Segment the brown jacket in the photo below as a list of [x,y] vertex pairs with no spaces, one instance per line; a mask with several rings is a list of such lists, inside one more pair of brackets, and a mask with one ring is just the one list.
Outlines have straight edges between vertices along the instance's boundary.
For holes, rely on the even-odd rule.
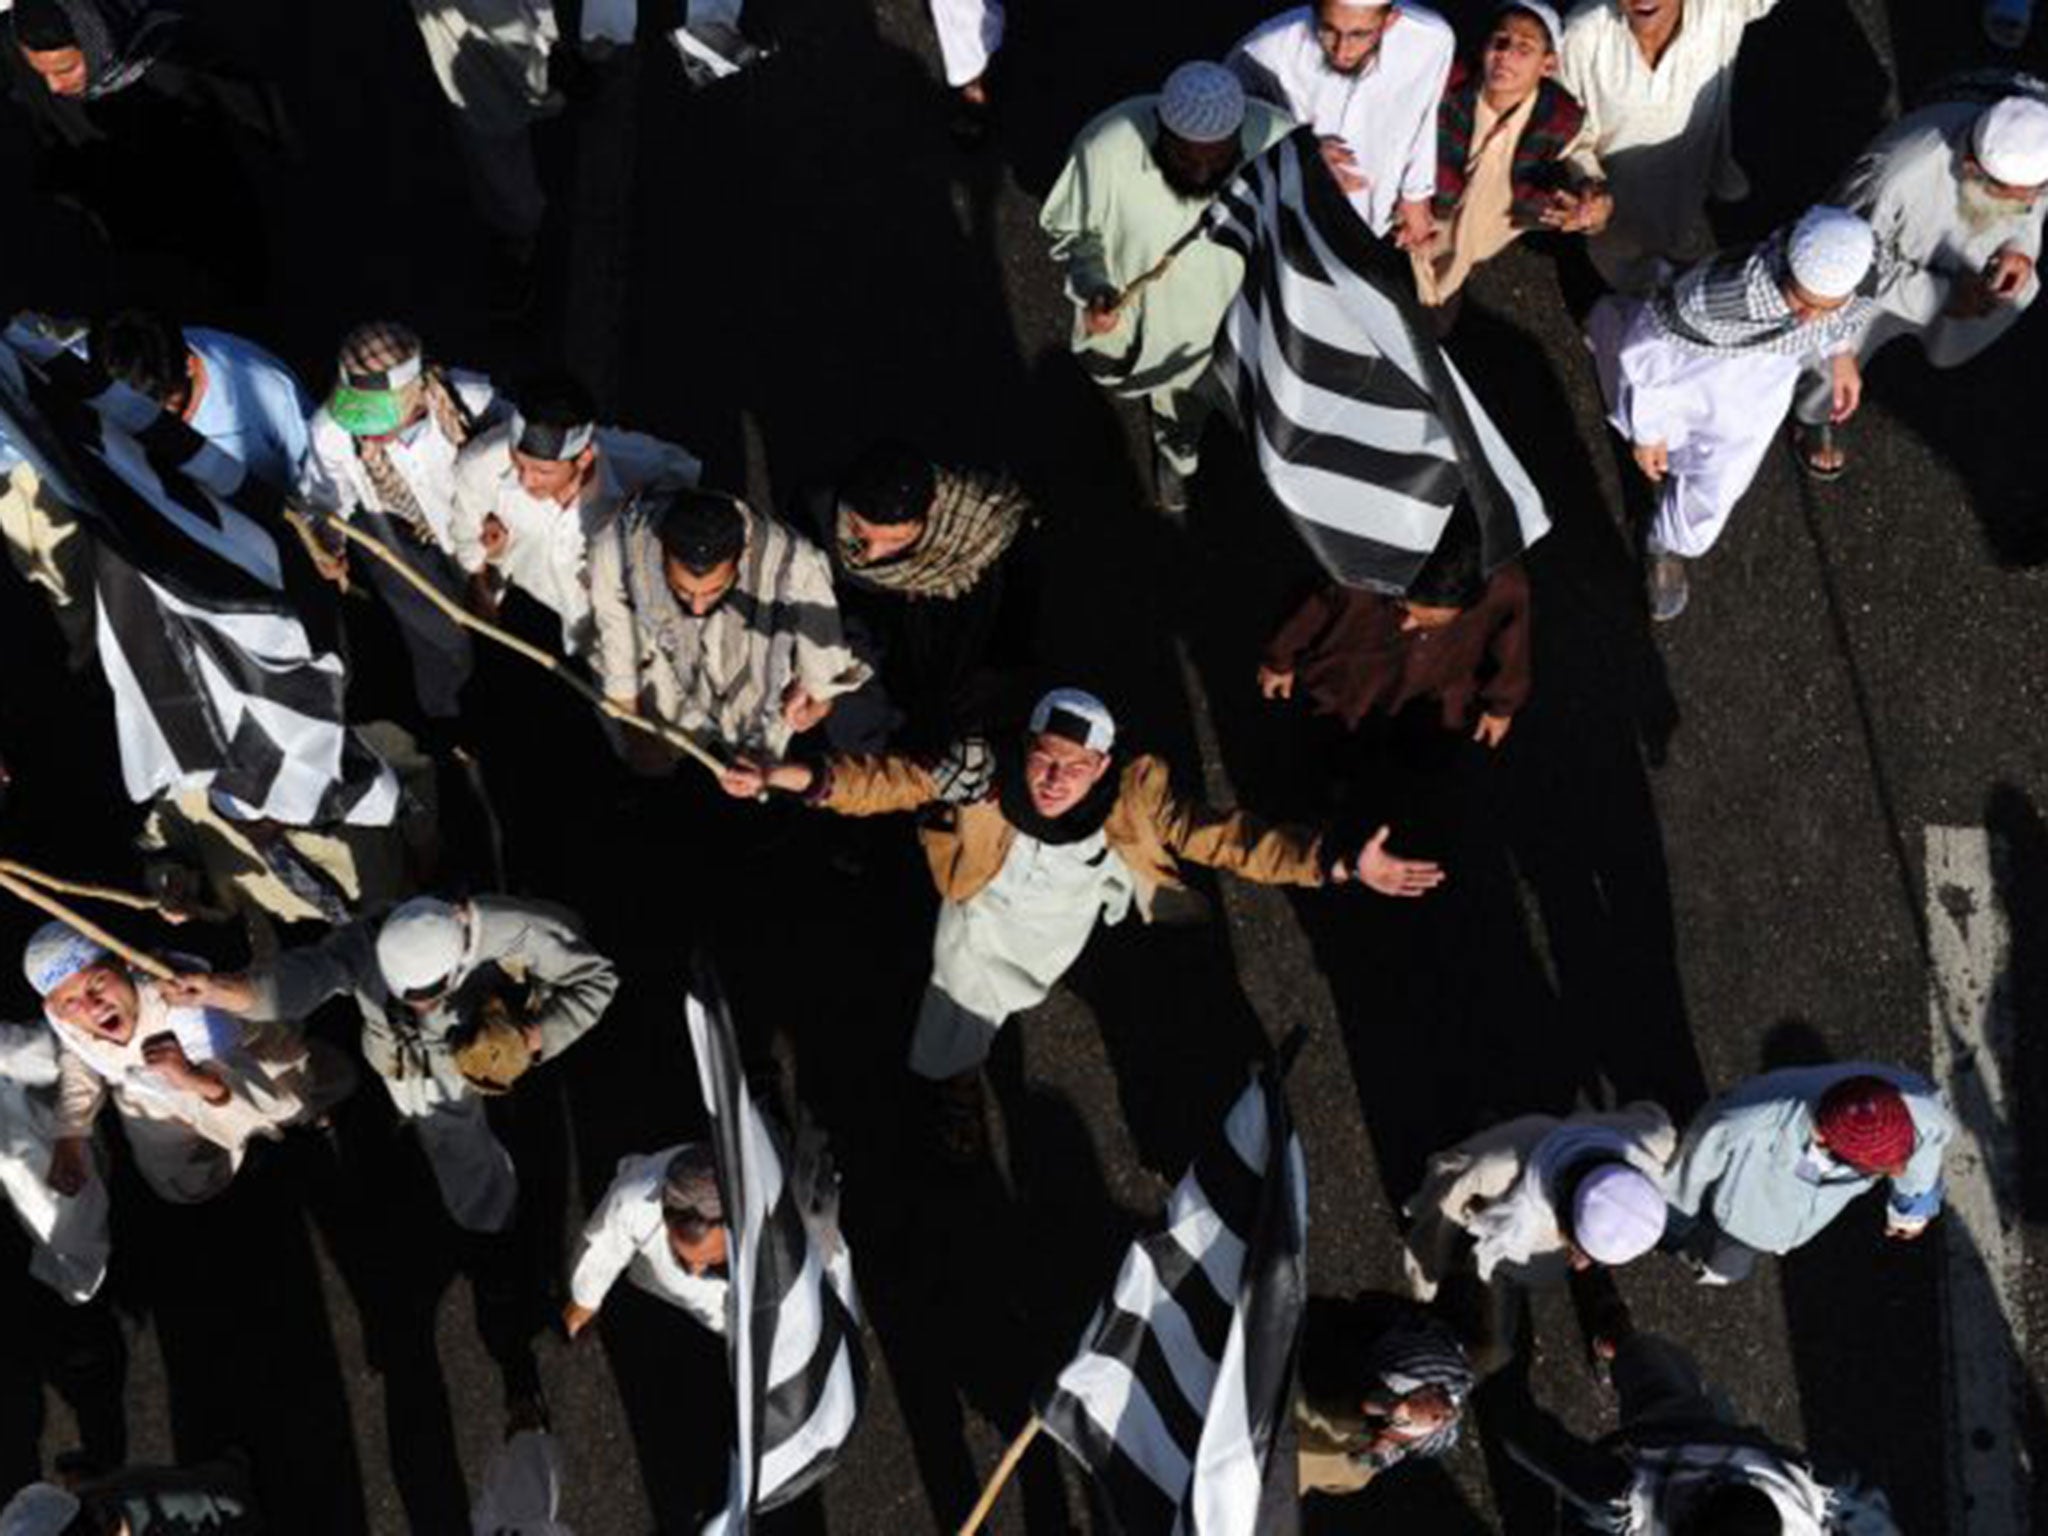
[[[1247,812],[1218,810],[1176,793],[1164,760],[1142,754],[1123,767],[1118,796],[1103,829],[1107,842],[1137,878],[1139,909],[1148,915],[1158,887],[1179,887],[1178,860],[1185,859],[1264,884],[1321,885],[1325,877],[1319,833],[1297,826],[1274,826]],[[948,901],[965,903],[987,886],[1000,870],[1016,834],[992,796],[965,805],[943,806],[941,815],[922,826],[919,833],[939,892]],[[929,768],[907,755],[835,756],[828,764],[819,803],[838,814],[861,816],[917,810],[940,803],[939,792]]]

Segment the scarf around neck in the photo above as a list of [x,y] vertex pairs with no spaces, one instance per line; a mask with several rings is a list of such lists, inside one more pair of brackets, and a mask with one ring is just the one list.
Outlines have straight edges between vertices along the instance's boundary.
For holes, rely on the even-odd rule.
[[1800,322],[1782,291],[1789,274],[1785,231],[1779,231],[1754,248],[1718,255],[1695,265],[1658,290],[1648,302],[1657,328],[1682,349],[1697,355],[1730,355],[1766,352],[1793,358],[1827,354],[1861,331],[1872,315],[1871,277],[1846,304],[1810,322]]
[[1051,847],[1081,842],[1103,828],[1120,794],[1123,763],[1113,754],[1104,774],[1081,801],[1059,817],[1046,817],[1036,809],[1030,795],[1025,773],[1026,747],[1021,740],[999,751],[996,769],[998,802],[1005,820],[1019,832]]
[[935,504],[917,544],[891,559],[862,564],[844,532],[844,512],[835,515],[835,540],[845,576],[855,585],[910,598],[956,599],[975,587],[1010,547],[1029,513],[1029,504],[1022,489],[1006,475],[969,473],[941,468],[937,473]]

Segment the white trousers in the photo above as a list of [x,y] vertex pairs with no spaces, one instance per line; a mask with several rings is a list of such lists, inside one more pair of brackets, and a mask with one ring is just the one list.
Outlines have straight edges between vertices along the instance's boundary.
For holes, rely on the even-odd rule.
[[1005,14],[1001,0],[930,0],[931,11],[938,35],[948,85],[957,89],[981,78],[1004,38]]
[[29,1273],[75,1306],[91,1299],[104,1280],[110,1252],[107,1189],[96,1171],[76,1197],[59,1196],[47,1183],[47,1157],[32,1159],[10,1156],[0,1160],[0,1182],[24,1230],[35,1242]]
[[399,1080],[383,1079],[398,1112],[413,1124],[450,1217],[466,1231],[497,1234],[510,1228],[517,1203],[518,1183],[512,1158],[489,1125],[483,1098],[468,1089],[450,1090],[431,1077],[420,1075]]

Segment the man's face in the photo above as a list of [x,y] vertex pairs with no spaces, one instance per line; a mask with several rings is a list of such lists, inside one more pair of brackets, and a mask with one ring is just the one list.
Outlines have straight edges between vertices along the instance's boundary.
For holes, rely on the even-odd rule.
[[512,463],[520,485],[528,495],[538,500],[551,500],[563,506],[571,505],[595,461],[595,449],[587,447],[573,458],[566,460],[550,460],[535,458],[513,449],[511,453]]
[[872,523],[847,507],[842,514],[842,535],[860,564],[870,564],[888,560],[908,550],[922,537],[927,523],[921,520],[894,524]]
[[81,48],[74,46],[49,50],[36,50],[24,46],[21,51],[30,68],[40,77],[52,95],[68,98],[78,98],[84,96],[89,83],[89,73],[85,56]]
[[713,1271],[724,1270],[728,1261],[728,1229],[724,1224],[708,1225],[692,1221],[672,1222],[667,1227],[670,1249],[678,1264],[693,1277],[701,1277]]
[[694,617],[705,617],[726,597],[737,583],[738,559],[727,560],[705,572],[693,571],[672,557],[664,557],[665,576],[671,591]]
[[1053,734],[1041,734],[1035,738],[1026,753],[1025,768],[1028,792],[1036,812],[1048,818],[1058,818],[1081,802],[1108,770],[1109,755]]
[[1183,138],[1161,126],[1154,147],[1154,156],[1168,185],[1183,198],[1207,201],[1229,180],[1239,158],[1237,135],[1212,143],[1197,143]]
[[1519,101],[1534,92],[1544,77],[1554,73],[1558,64],[1546,28],[1526,12],[1510,12],[1499,19],[1485,45],[1483,60],[1485,90],[1498,100]]
[[1802,325],[1811,323],[1843,307],[1849,300],[1850,295],[1839,298],[1825,298],[1812,294],[1793,279],[1788,278],[1782,291],[1796,321]]
[[1974,232],[2013,222],[2027,215],[2047,188],[2014,186],[1993,179],[1973,157],[1965,157],[1958,185],[1958,212],[1967,227]]
[[1632,31],[1638,33],[1654,33],[1668,24],[1676,23],[1682,12],[1682,0],[1620,0],[1624,19]]
[[1393,5],[1373,6],[1343,3],[1339,0],[1318,0],[1315,16],[1316,35],[1327,66],[1336,73],[1353,76],[1363,70],[1377,52],[1385,32],[1398,19],[1398,8]]
[[44,999],[47,1010],[62,1022],[118,1045],[126,1044],[135,1028],[139,1000],[132,980],[124,967],[115,962],[102,962],[83,969],[60,984]]

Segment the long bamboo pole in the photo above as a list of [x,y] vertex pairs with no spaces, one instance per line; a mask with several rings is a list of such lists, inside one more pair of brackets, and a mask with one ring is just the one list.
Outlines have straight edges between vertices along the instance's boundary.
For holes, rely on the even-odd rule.
[[1035,1414],[1007,1448],[973,1509],[960,1529],[959,1536],[974,1536],[991,1512],[1001,1492],[1015,1471],[1025,1452],[1044,1426]]
[[570,669],[561,658],[468,611],[425,579],[382,541],[336,515],[294,511],[286,514],[306,526],[306,519],[315,517],[388,567],[458,626],[489,638],[552,673],[607,716],[655,737],[698,762],[713,774],[723,774],[728,765],[685,733],[616,705]]
[[162,961],[130,946],[59,900],[5,868],[0,868],[0,887],[68,924],[85,937],[102,946],[134,967],[160,979],[172,979],[176,973]]
[[12,859],[0,859],[0,871],[49,890],[90,899],[106,901],[140,911],[161,912],[162,905],[153,898],[109,886],[73,881],[53,875]]

